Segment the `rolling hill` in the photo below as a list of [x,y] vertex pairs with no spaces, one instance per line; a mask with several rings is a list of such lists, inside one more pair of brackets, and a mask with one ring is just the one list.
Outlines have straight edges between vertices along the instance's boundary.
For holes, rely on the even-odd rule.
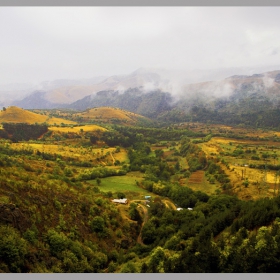
[[69,108],[79,110],[85,110],[88,108],[109,106],[110,107],[115,107],[119,108],[139,114],[145,116],[149,118],[156,118],[158,114],[167,110],[171,109],[172,98],[170,93],[159,90],[154,90],[147,93],[141,88],[131,88],[122,93],[118,91],[109,90],[107,91],[102,91],[90,96],[88,96],[69,105],[68,106]]
[[0,114],[0,122],[3,123],[22,123],[33,124],[37,123],[58,124],[64,123],[65,124],[74,124],[77,122],[67,120],[60,118],[56,118],[31,112],[27,110],[22,109],[15,106],[11,106],[6,109],[1,111]]
[[73,114],[73,119],[78,119],[84,121],[90,121],[95,120],[101,122],[120,124],[127,124],[132,125],[141,122],[152,122],[149,119],[140,115],[121,109],[109,107],[98,107],[100,108],[95,108],[87,109],[87,110],[80,113]]
[[54,89],[46,92],[39,91],[14,104],[23,108],[33,109],[54,108],[67,108],[82,111],[98,107],[113,107],[123,109],[156,120],[166,122],[181,122],[190,120],[237,125],[241,124],[258,126],[280,127],[279,115],[280,101],[280,70],[247,75],[241,72],[223,79],[188,84],[189,78],[180,77],[180,82],[176,83],[164,73],[154,72],[150,70],[140,69],[127,76],[112,76],[94,85],[80,85]]

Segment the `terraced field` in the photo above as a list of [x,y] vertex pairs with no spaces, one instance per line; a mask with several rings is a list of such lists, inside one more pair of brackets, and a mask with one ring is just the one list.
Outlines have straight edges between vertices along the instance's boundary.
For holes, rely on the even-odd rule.
[[218,185],[216,184],[211,184],[206,180],[205,176],[205,172],[201,170],[195,172],[193,172],[187,181],[187,186],[196,191],[200,191],[204,192],[208,194],[214,194],[217,189],[219,189]]

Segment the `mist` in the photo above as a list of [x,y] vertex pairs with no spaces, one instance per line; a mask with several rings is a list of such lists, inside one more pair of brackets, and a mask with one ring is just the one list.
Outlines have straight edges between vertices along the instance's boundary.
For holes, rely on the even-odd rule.
[[[269,66],[280,60],[280,40],[278,35],[280,30],[279,7],[162,7],[1,7],[0,14],[0,34],[3,39],[1,46],[0,85],[19,83],[29,84],[30,86],[39,85],[42,81],[90,79],[97,76],[109,77],[115,75],[128,75],[141,67],[146,68],[167,69],[179,74],[168,87],[177,91],[182,79],[184,83],[203,82],[208,78],[216,80],[223,78],[218,75],[210,77],[207,72],[217,69],[231,69],[245,67]],[[182,71],[189,71],[190,75],[179,76]]]

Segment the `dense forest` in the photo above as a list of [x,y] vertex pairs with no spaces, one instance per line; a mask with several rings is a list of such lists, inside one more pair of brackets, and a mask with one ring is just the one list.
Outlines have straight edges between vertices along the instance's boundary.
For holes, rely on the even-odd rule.
[[10,138],[5,136],[12,135],[9,137],[14,141],[36,139],[48,131],[48,128],[46,124],[36,124],[16,123],[3,123],[3,125],[4,133],[2,133],[2,137],[6,138]]

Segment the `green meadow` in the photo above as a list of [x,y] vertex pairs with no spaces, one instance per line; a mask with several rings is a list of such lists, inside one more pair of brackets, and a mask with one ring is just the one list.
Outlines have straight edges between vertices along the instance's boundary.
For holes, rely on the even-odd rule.
[[[120,192],[125,193],[127,198],[130,199],[144,199],[145,194],[146,195],[152,195],[149,192],[137,186],[136,182],[141,180],[143,176],[143,174],[139,172],[129,172],[127,175],[123,176],[114,176],[110,177],[102,178],[99,187],[100,191],[104,192],[108,192],[111,191],[112,193],[116,193]],[[88,182],[91,183],[95,185],[96,187],[97,183],[96,180],[92,180]]]

